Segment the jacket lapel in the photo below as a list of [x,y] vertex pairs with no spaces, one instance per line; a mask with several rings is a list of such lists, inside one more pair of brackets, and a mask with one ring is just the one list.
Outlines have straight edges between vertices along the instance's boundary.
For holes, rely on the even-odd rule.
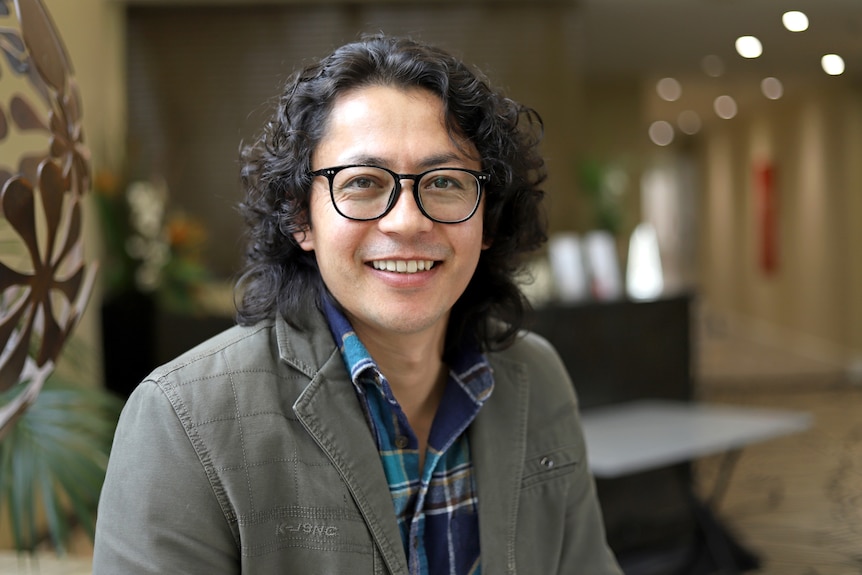
[[[526,441],[529,388],[524,365],[518,362],[504,361],[492,354],[489,358],[494,368],[495,388],[491,396],[480,411],[471,428],[470,434],[471,450],[477,481],[482,572],[515,574],[515,542],[520,491]],[[485,553],[485,550],[504,550],[506,553]]]
[[[305,428],[328,457],[343,479],[354,499],[390,572],[394,574],[406,574],[408,569],[391,497],[378,453],[351,381],[344,367],[343,361],[326,327],[314,329],[312,333],[290,334],[293,329],[283,323],[280,327],[279,345],[283,360],[311,376],[311,381],[294,405],[294,411]],[[320,365],[319,371],[309,364]],[[321,331],[325,337],[319,338]]]

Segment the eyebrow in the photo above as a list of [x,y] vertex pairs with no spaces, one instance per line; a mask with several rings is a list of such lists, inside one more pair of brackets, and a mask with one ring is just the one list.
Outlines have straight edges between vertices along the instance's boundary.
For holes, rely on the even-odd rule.
[[[454,153],[444,153],[427,157],[419,161],[417,165],[419,170],[424,170],[447,165],[453,162],[461,163],[465,163],[465,158]],[[349,158],[350,163],[387,167],[392,164],[385,159],[381,157],[369,155],[362,155]]]

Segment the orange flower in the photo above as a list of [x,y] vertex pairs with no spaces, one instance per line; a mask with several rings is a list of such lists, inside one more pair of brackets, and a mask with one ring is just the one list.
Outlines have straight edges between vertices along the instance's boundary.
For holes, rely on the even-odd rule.
[[94,191],[98,194],[111,199],[118,197],[121,193],[120,180],[114,173],[109,170],[101,170],[94,176]]
[[172,248],[182,251],[188,251],[199,247],[205,242],[206,236],[206,231],[202,223],[183,214],[177,214],[172,216],[167,223],[168,240]]

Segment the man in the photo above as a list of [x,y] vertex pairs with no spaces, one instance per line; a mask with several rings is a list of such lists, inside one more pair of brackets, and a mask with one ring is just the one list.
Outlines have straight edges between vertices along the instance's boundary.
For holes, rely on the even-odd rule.
[[236,327],[156,370],[132,395],[120,420],[100,505],[95,548],[94,573],[500,574],[619,574],[619,568],[608,548],[586,456],[573,388],[557,354],[539,337],[519,331],[525,303],[515,281],[521,257],[546,239],[540,210],[543,163],[538,151],[539,116],[490,89],[485,80],[446,53],[411,41],[378,36],[345,46],[291,77],[262,138],[244,152],[245,216],[250,234]]

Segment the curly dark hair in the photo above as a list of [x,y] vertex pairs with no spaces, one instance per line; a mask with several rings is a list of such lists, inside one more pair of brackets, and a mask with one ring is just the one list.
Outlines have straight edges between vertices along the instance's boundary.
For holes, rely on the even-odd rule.
[[543,128],[539,114],[492,89],[484,76],[443,50],[408,39],[374,35],[340,47],[320,61],[294,73],[287,82],[276,109],[259,139],[242,150],[242,180],[246,195],[239,207],[247,226],[246,264],[238,283],[237,321],[246,326],[279,313],[294,326],[297,310],[318,304],[325,289],[313,254],[300,249],[292,234],[308,229],[312,153],[325,135],[328,117],[337,98],[350,90],[377,85],[428,90],[442,100],[450,134],[464,136],[478,149],[483,170],[491,174],[486,189],[483,229],[490,246],[483,251],[472,279],[450,314],[446,348],[451,349],[472,338],[484,349],[502,348],[513,340],[521,326],[528,305],[516,282],[526,254],[535,250],[547,239],[545,215],[541,207],[544,193],[539,187],[546,177],[544,161],[538,150]]

